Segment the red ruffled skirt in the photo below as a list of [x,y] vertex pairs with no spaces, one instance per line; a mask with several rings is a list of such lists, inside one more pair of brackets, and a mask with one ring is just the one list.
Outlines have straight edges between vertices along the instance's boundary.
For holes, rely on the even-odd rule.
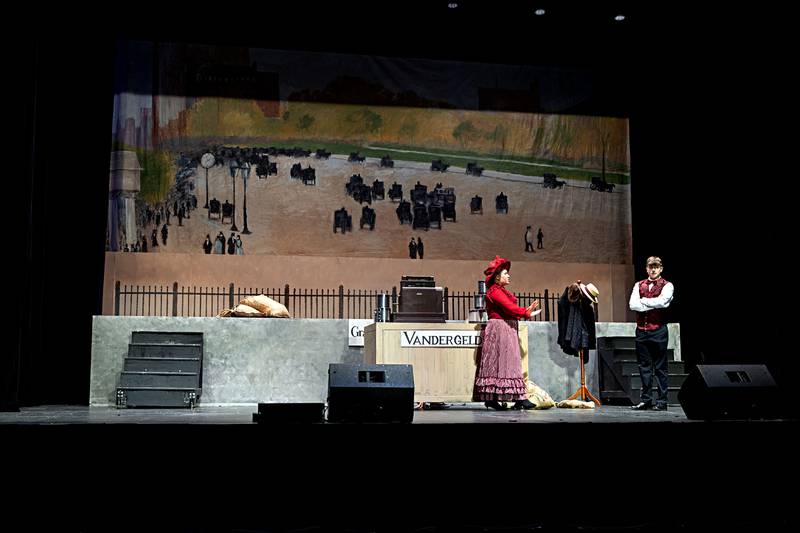
[[477,369],[473,394],[473,401],[487,401],[494,400],[501,401],[522,400],[527,398],[527,386],[522,373],[517,320],[490,319],[483,332],[483,341]]

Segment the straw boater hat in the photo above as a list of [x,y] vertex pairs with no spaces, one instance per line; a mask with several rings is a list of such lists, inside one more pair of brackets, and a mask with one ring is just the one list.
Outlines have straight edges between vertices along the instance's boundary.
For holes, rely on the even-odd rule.
[[599,291],[594,284],[590,283],[586,284],[581,283],[580,288],[583,294],[590,300],[597,305],[598,301]]
[[485,283],[488,289],[494,283],[495,275],[503,270],[510,270],[511,266],[510,261],[496,255],[495,257],[484,271],[484,275],[486,275]]

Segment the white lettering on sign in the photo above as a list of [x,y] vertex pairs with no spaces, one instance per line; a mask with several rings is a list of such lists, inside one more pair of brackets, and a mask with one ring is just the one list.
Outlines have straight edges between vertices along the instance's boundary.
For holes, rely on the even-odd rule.
[[476,347],[480,346],[482,341],[480,332],[471,332],[444,330],[408,330],[406,331],[401,331],[400,346],[413,348],[430,347],[434,348],[465,347]]
[[364,346],[364,329],[367,325],[372,324],[375,320],[367,319],[348,319],[348,346]]

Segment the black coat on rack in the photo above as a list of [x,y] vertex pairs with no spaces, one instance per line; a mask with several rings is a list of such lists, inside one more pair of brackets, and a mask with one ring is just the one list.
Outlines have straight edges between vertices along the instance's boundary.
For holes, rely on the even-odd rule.
[[[569,287],[567,287],[558,301],[557,307],[558,329],[558,337],[557,342],[563,352],[569,355],[578,356],[578,348],[584,352],[584,363],[588,363],[588,350],[596,349],[596,320],[594,308],[592,302],[581,293],[577,302],[571,303],[568,298]],[[571,313],[579,314],[575,319],[579,320],[582,330],[586,332],[588,343],[580,339],[572,339],[568,337],[567,327]]]

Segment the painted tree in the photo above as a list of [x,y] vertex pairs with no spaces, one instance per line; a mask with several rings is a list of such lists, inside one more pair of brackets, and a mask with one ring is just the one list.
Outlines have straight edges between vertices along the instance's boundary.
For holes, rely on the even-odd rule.
[[462,147],[466,147],[467,144],[471,143],[480,138],[480,131],[473,125],[471,121],[464,121],[455,127],[451,135],[461,143]]
[[313,116],[305,114],[298,120],[297,126],[299,130],[305,131],[309,129],[313,124],[315,120]]
[[596,121],[596,133],[598,137],[598,140],[601,146],[601,172],[602,180],[606,182],[606,159],[609,145],[612,134],[611,127],[608,120],[601,118]]

